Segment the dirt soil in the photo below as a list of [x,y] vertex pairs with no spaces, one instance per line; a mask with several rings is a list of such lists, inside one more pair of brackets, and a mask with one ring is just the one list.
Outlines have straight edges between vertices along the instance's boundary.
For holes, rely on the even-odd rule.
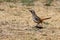
[[[48,7],[43,4],[45,4],[44,1],[43,1],[40,0],[36,1],[34,6],[23,6],[19,3],[12,3],[8,2],[10,3],[6,2],[0,3],[0,40],[60,40],[60,1],[58,0],[53,1],[53,4],[52,2],[51,6]],[[44,18],[50,17],[52,18],[44,21],[45,23],[42,24],[43,28],[44,29],[38,29],[33,27],[37,24],[33,22],[31,13],[29,12],[29,8],[30,8],[34,10],[35,10],[36,13],[39,17],[43,19]]]

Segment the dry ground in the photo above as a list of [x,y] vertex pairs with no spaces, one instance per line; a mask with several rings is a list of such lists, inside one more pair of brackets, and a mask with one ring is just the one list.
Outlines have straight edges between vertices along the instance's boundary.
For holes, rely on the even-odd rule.
[[[35,4],[35,6],[23,6],[19,3],[14,3],[16,4],[12,3],[8,3],[6,2],[0,3],[0,40],[60,40],[60,7],[59,9],[60,5],[59,1],[60,2],[59,0],[58,0],[56,1],[55,1],[51,4],[53,5],[48,7],[44,6],[44,2],[42,1],[37,1]],[[28,8],[31,8],[35,10],[37,15],[42,18],[50,17],[52,18],[47,20],[43,21],[47,23],[44,24],[43,22],[42,26],[45,27],[43,29],[39,29],[39,30],[36,28],[31,28],[34,27],[35,24],[32,20],[32,16],[28,10]],[[37,4],[38,4],[38,5],[37,6]]]

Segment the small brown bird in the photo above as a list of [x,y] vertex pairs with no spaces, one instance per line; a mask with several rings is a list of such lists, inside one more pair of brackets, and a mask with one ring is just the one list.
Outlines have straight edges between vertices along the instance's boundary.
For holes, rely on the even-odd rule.
[[41,17],[40,19],[36,14],[34,10],[28,10],[31,12],[33,21],[38,24],[41,23],[42,23]]
[[50,17],[48,18],[42,19],[36,15],[35,11],[33,10],[28,10],[31,12],[33,21],[38,24],[35,26],[37,26],[41,23],[42,25],[43,20],[50,19]]

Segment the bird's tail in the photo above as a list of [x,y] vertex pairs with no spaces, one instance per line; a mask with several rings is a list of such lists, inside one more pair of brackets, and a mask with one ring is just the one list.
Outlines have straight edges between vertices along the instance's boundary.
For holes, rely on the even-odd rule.
[[42,21],[52,18],[50,17],[48,18],[46,18],[42,19]]

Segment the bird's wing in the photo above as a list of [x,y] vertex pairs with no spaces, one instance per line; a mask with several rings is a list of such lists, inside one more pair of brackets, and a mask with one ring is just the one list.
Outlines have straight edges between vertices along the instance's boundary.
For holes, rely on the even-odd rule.
[[36,17],[35,20],[40,20],[40,18],[38,17]]

